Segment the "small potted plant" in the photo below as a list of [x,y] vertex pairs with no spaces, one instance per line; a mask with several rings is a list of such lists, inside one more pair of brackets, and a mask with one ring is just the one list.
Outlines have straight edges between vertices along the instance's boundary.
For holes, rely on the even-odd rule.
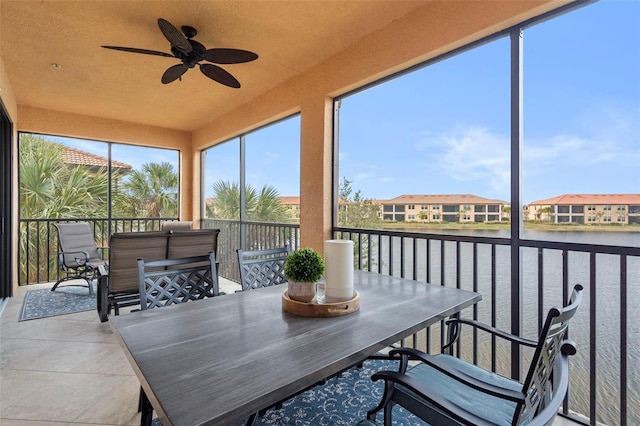
[[315,297],[316,282],[322,277],[325,270],[325,265],[324,261],[318,252],[311,248],[303,248],[293,252],[288,257],[284,266],[284,274],[288,281],[288,295],[290,299],[303,302],[309,302]]

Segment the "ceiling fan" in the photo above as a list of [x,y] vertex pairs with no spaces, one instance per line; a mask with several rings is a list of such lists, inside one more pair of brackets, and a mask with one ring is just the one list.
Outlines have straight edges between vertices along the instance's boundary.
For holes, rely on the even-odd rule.
[[[188,69],[198,65],[202,73],[208,77],[224,85],[234,88],[241,88],[240,82],[232,75],[222,68],[210,63],[223,64],[233,64],[253,61],[258,58],[257,54],[245,50],[224,48],[205,49],[205,46],[193,39],[198,32],[195,28],[188,26],[181,26],[182,32],[165,19],[159,18],[158,25],[162,33],[171,44],[171,54],[163,52],[145,49],[115,46],[100,46],[109,49],[167,57],[179,59],[182,63],[169,67],[162,76],[161,83],[167,84],[181,78]],[[201,64],[203,60],[210,62]]]

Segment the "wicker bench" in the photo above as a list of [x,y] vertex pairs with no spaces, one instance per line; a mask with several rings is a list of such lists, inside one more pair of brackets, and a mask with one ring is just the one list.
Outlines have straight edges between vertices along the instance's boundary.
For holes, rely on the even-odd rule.
[[137,258],[142,258],[146,261],[151,261],[207,255],[211,250],[217,255],[217,240],[220,229],[206,229],[202,230],[178,231],[159,231],[132,233],[115,233],[111,235],[109,246],[109,269],[99,268],[97,299],[97,310],[101,322],[107,321],[112,309],[117,316],[121,307],[139,305],[140,301]]

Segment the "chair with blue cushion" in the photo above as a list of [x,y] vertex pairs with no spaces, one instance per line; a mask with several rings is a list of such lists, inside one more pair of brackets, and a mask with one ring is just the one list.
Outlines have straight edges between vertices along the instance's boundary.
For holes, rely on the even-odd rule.
[[[384,425],[392,425],[392,407],[398,404],[432,425],[547,425],[553,421],[562,403],[568,387],[568,357],[577,353],[574,343],[565,337],[569,321],[574,315],[581,301],[582,286],[575,285],[568,304],[563,308],[552,308],[548,313],[538,341],[528,340],[499,330],[476,321],[456,318],[448,321],[450,340],[443,348],[443,354],[433,356],[412,348],[393,349],[389,355],[400,359],[399,371],[382,371],[372,375],[372,381],[384,380],[385,388],[381,403],[367,413],[367,420],[360,421],[359,426],[375,424],[376,414],[382,409],[384,414]],[[496,336],[526,347],[535,348],[530,366],[524,382],[520,382],[483,369],[453,356],[452,349],[460,334],[462,325],[468,325]]]

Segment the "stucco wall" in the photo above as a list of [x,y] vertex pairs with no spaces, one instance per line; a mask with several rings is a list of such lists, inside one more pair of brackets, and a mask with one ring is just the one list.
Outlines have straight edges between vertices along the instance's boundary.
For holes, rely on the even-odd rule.
[[[18,284],[17,267],[18,239],[18,229],[17,222],[19,205],[17,173],[14,173],[11,184],[12,186],[12,218],[14,218],[10,231],[12,236],[13,266],[11,276],[13,291],[15,292]],[[10,83],[7,77],[0,51],[0,100],[11,121],[15,124],[18,118],[17,105]],[[17,134],[16,127],[14,124],[13,131],[13,136],[10,142],[13,146],[13,152],[17,152]],[[17,156],[13,156],[13,171],[18,170]]]

